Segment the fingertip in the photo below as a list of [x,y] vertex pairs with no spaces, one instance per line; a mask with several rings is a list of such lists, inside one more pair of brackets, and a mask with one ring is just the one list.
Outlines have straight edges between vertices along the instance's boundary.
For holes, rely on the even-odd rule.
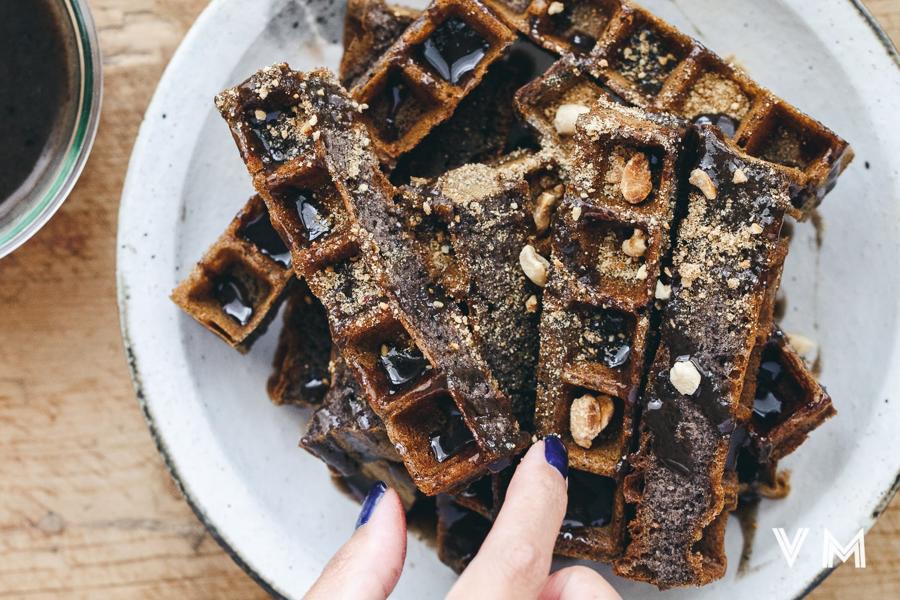
[[540,594],[537,600],[622,600],[618,593],[604,577],[589,567],[579,565],[565,568],[552,574]]

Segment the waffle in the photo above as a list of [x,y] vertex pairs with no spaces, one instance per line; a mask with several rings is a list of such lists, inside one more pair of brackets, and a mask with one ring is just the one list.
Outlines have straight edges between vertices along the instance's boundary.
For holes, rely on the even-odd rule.
[[464,319],[500,388],[511,400],[514,413],[523,429],[530,430],[534,411],[535,372],[537,364],[540,287],[528,279],[520,264],[519,256],[523,248],[530,243],[534,230],[533,213],[529,209],[530,188],[524,177],[529,168],[492,167],[480,164],[471,164],[448,172],[435,181],[407,186],[404,191],[410,225],[425,257],[432,278],[441,284],[453,301],[464,305]]
[[[657,287],[666,280],[662,265],[669,246],[669,227],[675,207],[678,166],[683,129],[678,122],[601,101],[580,121],[572,152],[579,169],[572,178],[554,221],[550,280],[544,291],[536,427],[539,435],[558,434],[568,449],[570,470],[570,506],[557,548],[562,555],[605,561],[620,554],[625,522],[624,505],[621,493],[619,463],[630,450],[638,394],[651,331],[651,312]],[[635,170],[644,180],[640,200],[630,191],[636,164],[644,168]],[[597,431],[598,415],[604,415],[608,425]],[[634,202],[626,201],[623,189]]]
[[450,117],[459,102],[477,86],[490,66],[516,38],[515,34],[503,24],[478,0],[435,0],[358,81],[351,91],[353,98],[365,107],[364,118],[381,159],[391,160],[416,146],[434,126]]
[[265,205],[259,196],[253,196],[231,222],[225,231],[207,251],[188,277],[179,284],[171,294],[172,300],[199,323],[241,352],[246,352],[272,319],[293,277],[288,250],[271,225]]
[[466,508],[444,494],[437,497],[437,535],[436,539],[438,558],[458,573],[462,572],[478,551],[490,528],[492,522],[480,514]]
[[371,409],[360,393],[359,387],[340,356],[332,356],[330,372],[333,383],[329,388],[319,408],[313,413],[306,432],[301,441],[301,446],[327,464],[333,472],[345,480],[351,487],[366,490],[376,481],[383,481],[397,492],[405,508],[409,511],[416,499],[416,488],[403,466],[400,456],[388,438],[384,424]]
[[740,69],[644,9],[622,0],[581,0],[570,2],[484,0],[503,20],[549,50],[564,55],[563,61],[590,75],[594,84],[601,85],[626,102],[645,108],[668,113],[693,121],[715,123],[749,155],[781,166],[792,181],[792,213],[805,218],[835,185],[837,178],[854,156],[846,142],[820,123],[805,115],[752,80]]
[[328,390],[330,381],[329,360],[332,346],[327,317],[321,304],[312,294],[305,283],[300,281],[289,291],[283,318],[283,324],[273,361],[273,371],[267,382],[267,391],[272,402],[277,405],[289,404],[303,406],[318,406]]
[[401,6],[390,5],[381,0],[349,0],[346,5],[343,38],[344,51],[341,60],[338,73],[342,85],[349,88],[376,63],[378,59],[400,37],[408,26],[420,16],[420,11]]
[[777,475],[778,462],[797,448],[808,437],[809,433],[835,414],[831,399],[809,370],[803,359],[791,346],[786,336],[777,328],[773,328],[768,339],[761,345],[759,374],[753,396],[753,413],[744,430],[732,443],[732,450],[741,485],[741,501],[750,501],[760,496],[781,498],[786,493],[785,484]]
[[532,132],[521,120],[515,108],[513,100],[516,93],[521,87],[545,71],[555,59],[526,40],[517,40],[490,66],[481,83],[459,103],[452,116],[435,127],[413,149],[398,159],[391,180],[406,181],[413,177],[422,178],[434,178],[450,170],[472,163],[494,163],[512,151],[521,148],[537,149],[538,144]]
[[629,525],[630,541],[623,557],[615,562],[617,573],[665,588],[686,585],[702,585],[723,576],[726,562],[723,545],[725,519],[736,501],[737,477],[725,464],[735,430],[749,420],[751,408],[742,403],[742,391],[766,311],[780,274],[787,243],[779,238],[785,213],[789,208],[789,178],[770,165],[743,154],[712,125],[697,126],[694,144],[697,156],[687,163],[691,173],[687,212],[678,227],[672,261],[674,276],[670,297],[662,309],[659,345],[649,372],[641,423],[641,439],[638,452],[629,459],[633,470],[626,478],[625,497],[635,504],[635,515]]
[[[262,70],[239,87],[221,93],[216,102],[229,125],[255,185],[268,206],[275,225],[291,247],[293,270],[307,281],[328,312],[334,340],[365,393],[368,402],[383,421],[409,472],[423,493],[434,494],[475,479],[494,462],[514,452],[524,441],[510,410],[510,399],[501,393],[462,319],[461,311],[431,279],[408,234],[403,231],[392,200],[397,193],[383,176],[358,113],[361,107],[348,98],[329,72],[295,73],[283,64]],[[442,443],[451,445],[438,454],[431,449]]]

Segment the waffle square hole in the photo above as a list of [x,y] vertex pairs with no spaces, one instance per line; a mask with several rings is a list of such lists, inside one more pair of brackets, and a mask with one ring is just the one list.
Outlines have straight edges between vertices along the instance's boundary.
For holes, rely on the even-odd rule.
[[369,121],[373,124],[382,140],[390,143],[402,138],[428,113],[436,107],[435,102],[418,90],[417,86],[409,81],[401,69],[396,67],[389,70],[384,79],[384,84],[368,102],[369,108],[366,112]]
[[282,106],[273,101],[267,105],[250,107],[244,114],[244,120],[250,132],[251,142],[255,144],[263,162],[270,164],[278,164],[301,155],[308,147],[308,139],[306,135],[299,133],[305,119],[291,108],[286,100]]
[[568,502],[565,516],[562,525],[563,534],[567,530],[590,527],[602,527],[609,524],[613,517],[617,484],[614,479],[579,470],[570,469],[568,477]]
[[756,429],[764,435],[773,428],[789,419],[792,414],[801,407],[806,393],[802,387],[789,370],[785,368],[781,352],[777,345],[769,345],[764,349],[757,378],[757,386],[753,406],[752,418]]
[[209,285],[205,291],[208,301],[219,308],[236,326],[244,327],[249,324],[255,314],[255,310],[269,295],[271,291],[271,285],[233,257],[226,262],[224,267],[210,277]]
[[454,85],[460,85],[472,74],[486,55],[490,47],[490,42],[476,29],[464,20],[454,15],[450,15],[434,29],[427,39],[417,49],[417,54],[421,61],[444,80]]
[[[573,442],[593,454],[603,455],[611,464],[615,464],[626,449],[622,448],[621,436],[624,412],[623,402],[618,398],[587,389],[579,388],[571,388],[568,394],[569,416],[569,427]],[[607,407],[612,407],[612,413],[608,423],[601,431],[597,432],[597,425]]]
[[271,223],[269,214],[264,205],[260,202],[258,207],[242,216],[240,225],[237,233],[239,237],[252,244],[261,252],[284,267],[290,267],[291,263],[290,251]]
[[623,368],[630,363],[637,318],[633,315],[613,309],[605,309],[584,305],[577,309],[581,325],[574,360],[578,362],[599,363],[611,369]]
[[764,125],[764,132],[760,140],[754,143],[752,148],[748,149],[749,154],[777,164],[800,169],[805,169],[812,163],[823,155],[828,150],[828,140],[822,135],[798,121],[798,117],[787,113],[784,108],[778,106],[769,117]]
[[431,460],[437,464],[442,464],[476,447],[473,434],[466,425],[460,412],[450,396],[443,392],[420,400],[397,416],[396,425],[403,437],[411,439],[410,448],[426,448]]
[[613,69],[637,88],[644,96],[653,97],[661,90],[667,77],[684,58],[688,49],[679,41],[657,28],[651,23],[639,23],[615,54]]
[[619,2],[600,0],[563,0],[563,1],[547,3],[548,10],[545,14],[533,19],[532,28],[537,35],[546,35],[557,39],[571,46],[573,53],[587,53],[593,49],[605,29]]
[[704,71],[691,86],[686,96],[680,111],[684,117],[699,124],[712,124],[718,126],[727,138],[733,138],[742,121],[749,112],[755,97],[745,90],[740,83],[727,74],[716,71]]
[[272,194],[278,204],[279,219],[286,230],[289,241],[301,247],[308,247],[326,237],[335,228],[336,220],[330,209],[335,200],[336,190],[328,186],[320,185],[287,184],[279,187]]
[[403,328],[398,323],[394,322],[376,332],[363,342],[362,349],[367,356],[365,362],[369,364],[373,381],[379,389],[379,395],[394,396],[412,389],[428,377],[433,367]]
[[630,224],[607,220],[602,213],[591,211],[585,208],[578,222],[576,232],[559,245],[561,259],[582,284],[598,288],[611,289],[623,292],[646,284],[647,273],[644,266],[652,243],[656,241],[643,229]]
[[617,203],[626,203],[626,205],[642,206],[651,205],[656,198],[660,185],[664,156],[662,149],[649,147],[634,147],[621,144],[611,146],[610,150],[596,153],[600,161],[597,171],[600,180],[595,183],[595,187],[603,190],[604,197]]

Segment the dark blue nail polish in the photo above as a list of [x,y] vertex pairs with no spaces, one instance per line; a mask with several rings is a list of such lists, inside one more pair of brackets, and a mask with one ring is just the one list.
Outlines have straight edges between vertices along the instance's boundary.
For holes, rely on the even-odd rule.
[[368,522],[378,503],[384,495],[388,488],[384,482],[378,480],[372,487],[368,493],[364,501],[358,518],[355,526],[357,529]]
[[545,449],[544,447],[545,458],[549,464],[559,471],[563,478],[567,478],[568,468],[568,457],[566,448],[558,436],[554,435],[549,435],[544,437]]

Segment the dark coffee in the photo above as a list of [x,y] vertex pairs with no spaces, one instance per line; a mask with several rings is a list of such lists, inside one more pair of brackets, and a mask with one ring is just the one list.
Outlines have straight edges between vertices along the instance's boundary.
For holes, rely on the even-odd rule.
[[70,60],[72,54],[67,40],[66,25],[63,20],[65,9],[61,0],[30,0],[23,2],[0,0],[0,113],[0,190],[0,203],[12,196],[40,164],[65,106],[74,98]]

